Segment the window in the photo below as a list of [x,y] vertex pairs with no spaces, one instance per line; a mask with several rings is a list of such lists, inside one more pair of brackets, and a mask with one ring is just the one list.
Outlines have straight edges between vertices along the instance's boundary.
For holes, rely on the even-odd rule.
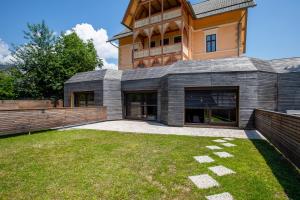
[[207,35],[206,38],[206,52],[215,52],[216,50],[216,34],[210,34],[212,35]]
[[94,92],[78,92],[74,93],[74,106],[77,107],[84,107],[95,106],[94,96]]
[[181,43],[182,39],[182,37],[181,36],[177,36],[175,37],[174,38],[174,42],[175,44],[180,43]]
[[126,93],[125,96],[126,117],[126,118],[133,119],[155,120],[157,119],[157,93],[155,92],[139,92],[135,93]]
[[163,41],[164,46],[165,45],[169,45],[169,38],[165,38]]
[[154,48],[156,46],[156,42],[155,41],[151,41],[150,46],[152,48]]

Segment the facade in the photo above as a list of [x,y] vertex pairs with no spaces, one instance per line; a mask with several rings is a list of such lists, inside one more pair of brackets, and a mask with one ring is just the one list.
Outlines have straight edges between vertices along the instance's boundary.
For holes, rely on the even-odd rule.
[[[95,105],[107,107],[109,120],[127,119],[152,120],[158,121],[171,126],[197,125],[214,126],[232,126],[242,128],[253,128],[253,110],[257,108],[286,112],[288,110],[300,110],[300,58],[294,58],[268,61],[245,57],[239,57],[201,61],[179,61],[169,66],[128,70],[103,70],[81,73],[77,74],[65,83],[65,106],[91,106]],[[93,95],[88,97],[87,92]]]
[[122,22],[125,27],[124,31],[114,36],[110,41],[118,41],[119,45],[119,70],[169,65],[180,60],[202,60],[231,57],[237,57],[245,53],[246,49],[247,18],[248,12],[248,8],[256,5],[253,0],[234,0],[230,1],[224,0],[209,0],[193,5],[185,0],[131,0]]
[[227,126],[243,128],[254,128],[254,110],[258,108],[286,112],[290,110],[300,110],[300,58],[292,58],[273,60],[264,60],[242,56],[246,48],[247,16],[247,9],[256,5],[253,0],[209,0],[193,5],[184,0],[131,0],[122,22],[127,28],[121,33],[113,37],[110,41],[119,40],[119,70],[103,70],[80,73],[74,76],[65,83],[64,94],[64,106],[69,107],[94,106],[107,106],[108,120],[131,119],[157,121],[172,126],[198,125],[211,126]]

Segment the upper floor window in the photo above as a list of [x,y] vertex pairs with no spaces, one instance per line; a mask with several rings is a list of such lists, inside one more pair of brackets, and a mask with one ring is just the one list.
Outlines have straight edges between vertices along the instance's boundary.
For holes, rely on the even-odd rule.
[[155,41],[151,41],[150,46],[152,48],[154,48],[156,46],[156,42]]
[[174,38],[174,44],[181,43],[182,41],[182,37],[181,36],[177,36],[175,37]]
[[206,38],[206,52],[215,52],[216,50],[216,34],[210,34],[212,35],[207,35]]
[[169,45],[169,38],[165,38],[163,41],[164,46],[165,45]]

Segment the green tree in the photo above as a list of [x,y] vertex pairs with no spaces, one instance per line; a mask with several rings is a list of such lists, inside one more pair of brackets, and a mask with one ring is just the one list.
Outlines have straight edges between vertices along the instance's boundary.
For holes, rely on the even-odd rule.
[[72,33],[68,35],[63,34],[57,38],[44,22],[37,24],[28,24],[28,31],[24,31],[25,37],[28,41],[25,45],[20,46],[16,48],[14,54],[16,70],[14,73],[16,77],[15,86],[17,89],[17,97],[22,98],[29,98],[40,99],[44,98],[48,99],[50,98],[55,100],[63,98],[63,92],[64,82],[76,73],[81,72],[89,71],[102,66],[102,62],[98,57],[92,41],[84,42],[78,37],[76,33]]
[[5,71],[0,71],[0,100],[6,100],[13,99],[15,97],[14,92],[14,78],[9,72]]
[[49,76],[49,70],[54,67],[52,66],[57,64],[55,50],[56,38],[54,34],[43,21],[42,23],[38,24],[27,24],[28,31],[24,31],[25,38],[28,42],[24,45],[22,45],[16,48],[14,54],[14,66],[19,70],[14,73],[19,75],[17,81],[16,80],[17,96],[20,98],[32,98],[36,99],[41,98],[48,98],[53,95],[53,91],[51,86],[49,83],[53,77]]

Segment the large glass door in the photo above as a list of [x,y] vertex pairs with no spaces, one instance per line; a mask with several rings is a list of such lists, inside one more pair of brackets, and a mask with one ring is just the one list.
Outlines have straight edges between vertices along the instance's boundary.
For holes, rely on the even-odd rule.
[[229,125],[236,126],[238,117],[238,88],[213,88],[207,89],[186,89],[185,96],[185,122],[188,124],[196,124],[219,125]]
[[129,93],[125,93],[125,110],[126,118],[131,119],[137,119],[154,121],[157,120],[157,92],[127,92]]

